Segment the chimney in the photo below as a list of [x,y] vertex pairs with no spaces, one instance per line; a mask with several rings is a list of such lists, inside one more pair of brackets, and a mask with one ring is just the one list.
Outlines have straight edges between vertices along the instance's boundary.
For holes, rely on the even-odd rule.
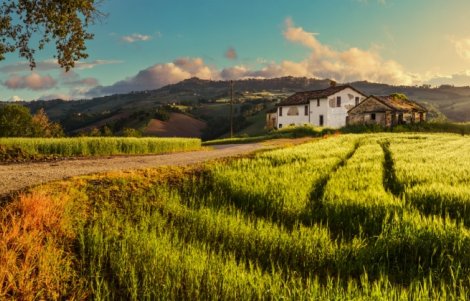
[[337,83],[336,81],[332,80],[330,80],[330,87],[336,87]]

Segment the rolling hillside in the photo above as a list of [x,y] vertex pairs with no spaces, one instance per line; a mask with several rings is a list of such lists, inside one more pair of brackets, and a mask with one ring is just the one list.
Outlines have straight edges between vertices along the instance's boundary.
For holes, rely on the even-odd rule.
[[[60,100],[44,101],[36,101],[25,103],[33,112],[40,108],[44,108],[51,119],[62,123],[69,134],[85,129],[107,125],[115,126],[117,132],[126,127],[145,129],[146,125],[154,118],[153,113],[164,105],[175,104],[185,109],[175,111],[207,123],[208,129],[200,135],[212,138],[222,135],[228,131],[229,102],[229,83],[224,81],[214,81],[192,78],[187,80],[155,90],[135,92],[119,95],[113,95],[85,100],[67,101]],[[234,82],[235,92],[235,103],[236,131],[240,133],[250,133],[262,131],[263,118],[256,114],[264,114],[266,109],[273,106],[275,102],[286,97],[295,92],[325,88],[329,85],[329,80],[323,80],[307,78],[284,77],[272,79],[257,79],[239,80]],[[470,87],[464,87],[442,86],[434,89],[428,86],[394,86],[361,81],[350,84],[366,94],[383,95],[397,92],[404,94],[428,107],[432,112],[431,116],[443,118],[444,114],[449,120],[459,122],[470,121]],[[149,131],[157,135],[167,135],[167,133]],[[263,107],[257,107],[261,103]]]
[[164,137],[202,137],[202,130],[206,127],[206,123],[200,120],[194,118],[185,114],[177,113],[172,113],[168,121],[163,121],[156,119],[151,119],[147,126],[143,131],[144,135]]

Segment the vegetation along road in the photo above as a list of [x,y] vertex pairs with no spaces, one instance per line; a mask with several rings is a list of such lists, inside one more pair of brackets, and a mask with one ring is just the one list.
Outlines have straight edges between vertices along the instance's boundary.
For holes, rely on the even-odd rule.
[[52,162],[30,163],[24,163],[0,165],[0,195],[4,195],[16,191],[35,185],[74,176],[111,171],[148,168],[152,167],[170,165],[185,165],[198,163],[216,159],[240,155],[263,149],[271,148],[274,144],[268,144],[252,143],[254,144],[228,145],[214,146],[212,150],[176,153],[160,155],[126,156],[114,156],[102,158],[68,160]]

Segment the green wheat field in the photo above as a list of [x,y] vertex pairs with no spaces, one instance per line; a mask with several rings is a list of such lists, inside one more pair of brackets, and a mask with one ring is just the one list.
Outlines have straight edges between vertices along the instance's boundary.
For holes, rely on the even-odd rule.
[[81,177],[37,187],[4,205],[0,214],[0,299],[147,300],[445,300],[449,299],[468,300],[470,296],[470,137],[447,134],[362,134],[335,136],[300,145],[261,153],[248,157],[189,167],[173,167]]

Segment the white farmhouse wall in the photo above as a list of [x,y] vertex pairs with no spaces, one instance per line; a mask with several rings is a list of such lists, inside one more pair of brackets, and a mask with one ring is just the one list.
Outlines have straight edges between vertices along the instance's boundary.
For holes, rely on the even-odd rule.
[[[277,128],[284,128],[292,125],[299,126],[307,124],[309,124],[309,116],[305,114],[305,105],[296,105],[294,106],[282,106],[282,116],[280,116],[279,111],[281,107],[278,108],[278,111]],[[288,115],[289,109],[291,108],[297,108],[298,112],[298,115]]]
[[[356,97],[359,97],[359,102],[363,101],[366,97],[350,88],[347,88],[335,94],[328,97],[327,106],[328,106],[326,115],[327,115],[325,122],[325,127],[337,128],[342,127],[346,125],[346,118],[348,115],[347,111],[355,106],[355,101]],[[337,96],[341,96],[341,107],[336,107]],[[334,106],[335,107],[330,106],[330,101]]]
[[320,115],[323,115],[324,125],[322,126],[326,126],[328,110],[328,105],[327,100],[328,99],[324,98],[320,100],[320,106],[318,106],[318,104],[317,99],[310,100],[310,115],[311,113],[310,124],[311,124],[315,126],[320,126]]
[[[309,108],[309,115],[305,115],[305,105],[286,106],[282,106],[282,116],[280,116],[279,111],[281,107],[278,108],[277,128],[282,128],[293,125],[298,126],[307,124],[311,124],[315,126],[320,126],[320,116],[323,116],[323,127],[337,128],[345,126],[349,110],[356,105],[356,97],[359,97],[359,102],[361,102],[367,98],[363,95],[350,88],[346,88],[326,98],[320,99],[320,106],[318,106],[317,99],[310,99]],[[288,113],[290,107],[297,107],[299,114],[296,116],[289,116]],[[341,97],[341,107],[336,107],[338,95]]]

